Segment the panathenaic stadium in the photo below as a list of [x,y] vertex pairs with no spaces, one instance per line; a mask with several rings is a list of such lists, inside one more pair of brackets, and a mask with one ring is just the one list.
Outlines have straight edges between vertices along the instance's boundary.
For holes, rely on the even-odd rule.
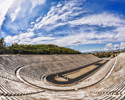
[[82,54],[62,55],[1,55],[0,58],[0,100],[125,100],[125,53],[120,54],[113,58],[107,59],[100,59],[90,54]]

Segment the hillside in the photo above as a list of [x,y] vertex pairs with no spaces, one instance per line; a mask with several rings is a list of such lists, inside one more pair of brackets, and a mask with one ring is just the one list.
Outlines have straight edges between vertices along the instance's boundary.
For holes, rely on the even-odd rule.
[[5,48],[7,49],[5,51],[4,49],[1,51],[1,54],[3,50],[4,50],[5,53],[6,51],[6,54],[80,54],[80,52],[79,51],[75,51],[75,50],[63,47],[60,47],[56,45],[51,44],[37,45],[29,45],[19,44],[21,45],[17,44],[13,44],[10,46]]

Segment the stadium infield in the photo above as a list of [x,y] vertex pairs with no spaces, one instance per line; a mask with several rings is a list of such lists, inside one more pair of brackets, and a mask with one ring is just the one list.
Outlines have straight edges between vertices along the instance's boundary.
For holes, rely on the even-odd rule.
[[84,79],[85,79],[96,72],[97,71],[105,64],[109,61],[107,60],[100,60],[100,61],[84,66],[80,67],[76,69],[74,69],[67,71],[54,74],[53,74],[46,76],[46,80],[49,84],[61,86],[71,85],[76,83]]

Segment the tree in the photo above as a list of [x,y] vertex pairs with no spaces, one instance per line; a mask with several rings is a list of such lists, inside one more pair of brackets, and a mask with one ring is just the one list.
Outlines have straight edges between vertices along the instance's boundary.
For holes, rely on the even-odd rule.
[[4,38],[1,38],[0,41],[0,46],[4,46]]
[[72,49],[61,47],[60,47],[56,45],[49,44],[45,45],[46,44],[42,45],[37,45],[39,44],[35,45],[26,45],[20,44],[22,45],[16,44],[12,44],[11,46],[7,47],[7,50],[10,50],[10,53],[15,54],[80,54],[80,52],[78,51],[76,51]]
[[4,38],[1,38],[0,41],[0,54],[4,53],[5,49],[4,51],[5,46],[4,43]]

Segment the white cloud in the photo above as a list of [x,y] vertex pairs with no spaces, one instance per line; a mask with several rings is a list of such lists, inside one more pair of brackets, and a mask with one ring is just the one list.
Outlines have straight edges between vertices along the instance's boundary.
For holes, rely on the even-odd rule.
[[8,36],[5,38],[5,42],[8,43],[16,43],[20,40],[18,40],[18,36],[12,36],[14,37],[10,36]]
[[114,45],[111,43],[106,44],[106,47],[104,49],[105,51],[109,51],[114,49]]
[[35,22],[31,22],[31,26],[33,24],[35,24]]
[[[54,44],[62,46],[76,45],[83,44],[90,44],[99,43],[112,42],[110,41],[114,42],[117,38],[115,34],[111,33],[101,33],[99,34],[95,32],[97,31],[86,32],[84,30],[71,32],[73,33],[71,34],[66,36],[60,37],[53,37],[50,35],[49,37],[49,35],[45,37],[43,37],[42,33],[38,33],[37,37],[38,36],[40,36],[35,38],[32,36],[36,35],[32,32],[29,31],[33,31],[32,30],[28,30],[29,32],[27,33],[25,33],[18,35],[17,40],[16,38],[15,40],[16,36],[15,37],[11,37],[12,39],[14,38],[14,40],[11,41],[18,40],[19,40],[18,43],[22,43],[39,44],[43,43],[50,44]],[[12,43],[10,42],[6,41],[9,43]],[[109,47],[108,44],[107,47]]]
[[56,38],[48,37],[44,37],[42,36],[34,38],[35,34],[33,32],[30,32],[26,33],[20,33],[19,35],[11,36],[10,35],[5,38],[5,42],[8,44],[16,43],[21,44],[40,44],[45,43],[43,44],[48,43],[49,43],[49,41],[53,40]]
[[12,22],[14,22],[18,14],[21,9],[19,6],[15,11],[15,12],[10,15]]
[[[4,0],[0,0],[0,26],[2,25],[5,19],[5,15],[6,16],[9,18],[10,16],[11,20],[10,22],[9,19],[7,19],[6,24],[6,28],[9,29],[10,28],[12,30],[18,30],[19,26],[18,28],[18,25],[12,25],[12,23],[17,17],[18,16],[19,17],[23,15],[23,14],[20,13],[20,12],[25,10],[22,9],[22,5],[21,4],[26,0]],[[1,1],[2,1],[4,2],[1,3]],[[17,15],[20,14],[20,16]]]
[[[36,33],[30,32],[33,30],[28,30],[28,33],[22,33],[19,35],[13,36],[15,37],[10,36],[6,37],[6,42],[9,43],[14,43],[10,41],[16,41],[20,44],[24,43],[25,44],[44,44],[42,43],[50,44],[54,44],[62,46],[76,45],[85,44],[94,44],[109,42],[117,42],[115,41],[119,38],[116,33],[107,33],[103,32],[99,34],[97,33],[95,32],[97,31],[85,32],[85,31],[81,29],[80,31],[72,31],[72,34],[66,35],[68,36],[58,37],[53,37],[50,35],[48,35],[45,37],[44,38],[42,33],[38,33],[37,36],[40,36],[34,38],[35,34]],[[111,48],[113,47],[115,49],[119,48],[123,48],[124,45],[124,41],[121,45],[123,46],[118,47],[118,45],[107,44],[107,47],[106,45],[105,50],[113,49]],[[8,39],[9,38],[11,39]]]
[[73,35],[73,33],[70,35],[62,37],[56,38],[56,40],[52,41],[52,43],[63,46],[75,45],[84,44],[90,44],[99,43],[103,43],[107,41],[109,42],[114,41],[115,41],[115,37],[116,39],[115,35],[114,35],[111,33],[99,33],[101,34],[96,33],[96,31],[89,32],[81,31],[79,32],[75,31]]
[[[10,44],[15,43],[22,43],[22,41],[25,41],[30,40],[31,43],[31,40],[29,39],[35,35],[33,32],[28,32],[30,33],[22,33],[18,35],[12,36],[10,36],[10,35],[5,38],[5,42],[8,43],[12,43]],[[28,43],[28,42],[27,41],[27,43]]]
[[[61,4],[59,4],[56,6],[51,7],[50,11],[49,11],[45,17],[40,17],[36,20],[36,24],[35,24],[33,29],[36,30],[42,28],[43,28],[48,31],[50,31],[56,28],[57,27],[61,26],[66,25],[74,26],[87,24],[88,25],[97,25],[103,27],[111,26],[120,27],[125,25],[125,20],[122,19],[118,16],[117,15],[104,12],[99,14],[87,15],[86,17],[84,14],[84,16],[80,18],[75,20],[74,18],[73,20],[74,17],[84,13],[86,13],[89,11],[83,10],[82,11],[80,7],[77,7],[77,3],[73,1],[74,2],[68,2],[63,5]],[[79,10],[77,11],[75,13],[75,10]]]
[[117,33],[117,36],[116,34],[117,38],[117,41],[125,41],[125,26],[120,26],[122,27],[118,27],[113,31]]
[[101,49],[92,49],[90,50],[84,50],[80,51],[83,53],[87,53],[96,52],[100,52],[105,50]]
[[[10,15],[11,19],[10,23],[9,20],[6,24],[6,27],[11,30],[25,30],[25,26],[26,27],[27,33],[20,33],[20,35],[10,36],[10,35],[6,37],[6,42],[9,43],[19,42],[18,43],[30,44],[45,43],[51,43],[63,46],[74,45],[85,44],[96,43],[115,42],[124,41],[125,39],[125,27],[124,29],[125,24],[125,20],[122,19],[116,15],[104,12],[104,13],[89,15],[89,12],[80,7],[81,6],[77,6],[78,4],[77,0],[72,0],[69,2],[67,1],[62,3],[58,3],[57,6],[53,6],[47,14],[46,16],[40,16],[35,20],[37,21],[32,20],[30,27],[34,27],[32,28],[27,29],[29,22],[31,15],[27,15],[27,10],[29,14],[29,10],[30,10],[39,5],[42,5],[46,3],[46,0],[18,0],[14,2],[14,0],[0,0],[0,27],[5,19],[6,14]],[[46,31],[50,31],[58,27],[64,25],[71,25],[67,28],[69,28],[68,32],[64,30],[62,30],[59,33],[64,35],[64,36],[57,37],[53,37],[52,33],[51,33],[45,37],[43,37],[43,34],[39,33],[40,34],[34,33],[32,31],[37,30],[42,28],[46,33]],[[80,30],[80,29],[77,25],[85,25],[83,24],[92,25],[97,25],[101,27],[114,26],[115,26],[115,29],[105,32],[96,32],[94,28],[88,32],[84,30]],[[120,44],[122,45],[113,45],[113,48],[122,48],[124,47],[124,43]],[[20,20],[22,21],[19,23],[15,23],[12,25],[11,21],[13,22],[18,16],[19,18],[19,22]],[[84,16],[80,16],[78,20],[73,18],[81,14]],[[69,30],[73,28],[70,26],[76,26],[76,28],[78,29],[76,30]],[[14,31],[11,33],[18,33],[18,31]],[[107,45],[106,49],[111,47]],[[58,34],[59,32],[55,32],[54,34]],[[38,37],[33,37],[37,34],[37,36],[40,36]],[[84,14],[82,13],[87,13],[88,12],[88,15]],[[28,6],[31,5],[31,7]],[[8,12],[9,9],[9,14]],[[23,19],[21,20],[22,17]]]
[[36,22],[38,22],[43,18],[41,17],[40,17],[36,19]]
[[125,42],[121,42],[120,47],[120,49],[125,49]]
[[34,38],[32,41],[32,43],[37,44],[41,44],[46,42],[46,43],[50,41],[55,39],[56,38],[48,37],[36,37],[38,38]]
[[[39,5],[46,4],[44,3],[48,0],[0,0],[0,29],[5,19],[6,14],[7,15],[11,18],[11,22],[8,22],[7,25],[7,26],[11,28],[11,25],[10,25],[12,21],[13,23],[17,17],[22,18],[24,18],[26,15],[28,10],[28,13],[30,8],[32,12],[32,10],[33,8]],[[31,5],[31,6],[28,5],[32,4]]]
[[30,33],[23,33],[19,34],[19,39],[31,38],[32,37],[35,35],[33,32],[28,32]]
[[[42,18],[42,19],[41,18],[40,16],[36,21],[37,22],[39,21],[40,21],[39,23],[36,23],[34,26],[34,30],[36,30],[45,27],[43,28],[49,31],[59,26],[65,25],[69,23],[67,22],[72,19],[74,17],[80,14],[86,12],[82,10],[82,12],[80,7],[77,7],[77,2],[75,1],[71,1],[69,2],[64,2],[64,5],[59,3],[57,6],[52,6],[50,10],[45,17]],[[78,10],[78,12],[74,12],[77,10]],[[40,20],[41,19],[41,20],[41,21]]]
[[9,9],[15,0],[0,0],[0,29],[5,19],[5,17]]
[[109,51],[114,50],[125,49],[125,42],[121,42],[120,44],[116,44],[108,43],[104,49],[104,51]]
[[101,52],[110,51],[115,50],[113,51],[117,50],[121,50],[125,49],[125,42],[122,42],[119,44],[107,43],[105,47],[103,48],[105,49],[98,49],[84,50],[80,51],[84,53],[89,52]]
[[112,14],[106,13],[100,13],[102,14],[97,14],[91,15],[84,17],[81,18],[77,20],[72,21],[68,22],[72,25],[83,25],[81,24],[95,25],[106,27],[107,26],[120,26],[124,24],[125,24],[125,21],[120,19],[118,16]]
[[47,0],[30,0],[32,4],[32,6],[30,10],[31,13],[32,9],[39,5],[45,4]]

